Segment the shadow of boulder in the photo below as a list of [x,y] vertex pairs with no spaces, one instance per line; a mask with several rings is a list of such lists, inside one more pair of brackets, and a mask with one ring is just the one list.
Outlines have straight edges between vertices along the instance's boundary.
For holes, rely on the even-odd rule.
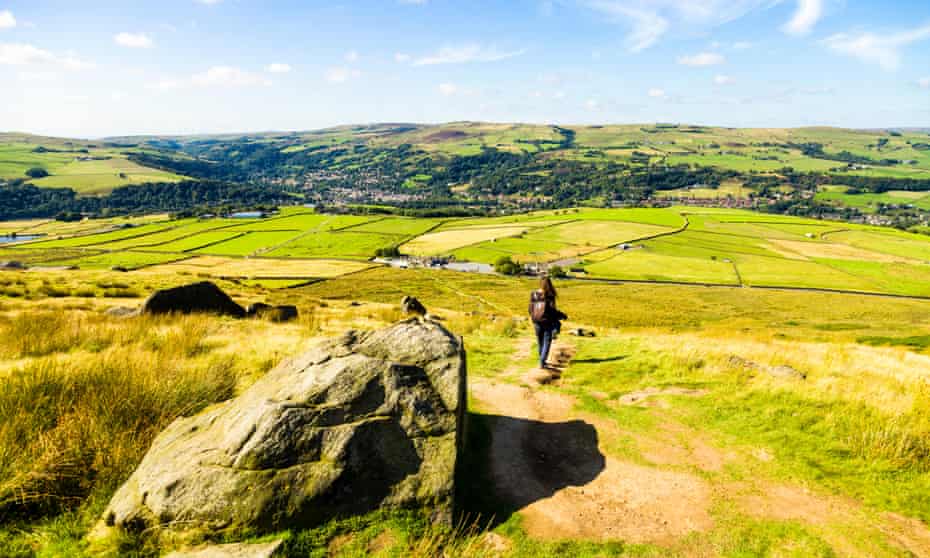
[[468,420],[468,445],[458,474],[459,498],[458,514],[482,525],[493,526],[504,522],[515,512],[537,501],[550,497],[564,488],[584,486],[596,479],[606,466],[606,459],[598,446],[598,433],[594,426],[581,420],[552,423],[505,416],[470,413]]

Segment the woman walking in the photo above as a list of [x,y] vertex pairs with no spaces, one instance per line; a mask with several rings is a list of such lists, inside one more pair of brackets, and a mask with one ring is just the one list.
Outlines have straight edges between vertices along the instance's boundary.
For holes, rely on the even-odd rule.
[[532,292],[529,307],[529,313],[534,325],[538,343],[540,368],[546,369],[548,354],[554,337],[560,330],[562,321],[568,319],[566,315],[557,309],[556,305],[557,293],[549,277],[544,275],[540,280],[540,288]]

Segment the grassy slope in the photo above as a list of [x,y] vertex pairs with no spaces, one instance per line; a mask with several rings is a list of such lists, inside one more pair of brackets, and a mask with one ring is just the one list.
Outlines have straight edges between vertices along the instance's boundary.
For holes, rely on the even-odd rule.
[[[597,328],[598,338],[576,341],[578,352],[559,391],[578,397],[580,410],[617,423],[603,441],[607,455],[663,470],[692,471],[721,486],[750,478],[775,483],[800,483],[814,493],[835,494],[858,502],[878,520],[885,509],[930,521],[929,462],[921,444],[930,430],[920,375],[928,370],[927,356],[897,348],[871,348],[855,341],[882,338],[891,343],[930,336],[930,307],[926,302],[831,294],[644,285],[608,285],[568,282],[559,284],[561,305],[576,324]],[[134,466],[152,436],[183,409],[189,412],[240,390],[282,357],[299,352],[313,336],[372,326],[397,318],[392,305],[404,294],[412,294],[446,317],[448,327],[466,337],[471,375],[498,379],[515,357],[515,341],[530,336],[526,326],[505,318],[522,315],[531,281],[436,272],[377,269],[291,291],[276,292],[220,281],[238,300],[297,303],[304,316],[299,324],[281,325],[195,317],[133,323],[102,316],[109,293],[135,296],[189,279],[175,273],[52,272],[44,275],[4,274],[0,280],[21,293],[15,298],[0,296],[0,382],[17,382],[23,390],[4,390],[0,409],[15,410],[0,429],[0,471],[53,470],[56,455],[76,455],[82,472],[93,472],[78,489],[81,504],[68,513],[46,512],[34,520],[0,526],[0,544],[15,556],[28,556],[38,547],[50,556],[75,556],[87,551],[81,538],[93,524],[117,482]],[[683,556],[696,549],[725,556],[806,555],[894,555],[893,546],[872,529],[852,532],[845,524],[754,517],[728,505],[713,510],[717,527],[660,546],[535,540],[524,533],[519,514],[498,517],[496,533],[508,542],[507,556]],[[289,535],[288,556],[325,554],[338,537],[338,556],[360,555],[375,538],[395,555],[430,555],[417,550],[435,543],[454,548],[453,555],[479,555],[472,531],[454,535],[429,529],[419,518],[402,514],[359,518]],[[712,471],[650,461],[652,443],[674,444],[659,426],[671,422],[689,429],[691,439],[738,455],[724,469]],[[710,390],[702,399],[667,397],[659,408],[617,408],[590,396],[599,392],[611,400],[632,391],[671,385]],[[481,468],[487,433],[479,413],[473,425],[470,481],[476,489],[464,502],[472,514],[496,509]],[[731,364],[731,354],[766,365],[789,364],[809,374],[802,384],[751,375]],[[17,428],[46,432],[42,447],[16,436]],[[57,485],[53,474],[39,493],[48,498],[75,485]],[[43,406],[23,405],[39,390],[57,394]],[[126,540],[123,551],[155,549]],[[769,462],[750,457],[759,447],[773,457]],[[69,382],[57,391],[56,382],[66,369]],[[148,413],[147,401],[161,402]],[[17,475],[0,475],[16,483]],[[119,460],[97,458],[119,454]]]
[[[51,188],[71,188],[81,194],[103,194],[117,187],[148,182],[175,182],[183,179],[180,175],[141,166],[128,160],[123,149],[102,147],[98,144],[81,141],[27,136],[14,137],[0,133],[0,178],[26,178],[25,171],[36,167],[45,169],[51,176],[29,181],[37,186]],[[35,152],[39,147],[62,152]],[[85,149],[87,153],[75,151]]]

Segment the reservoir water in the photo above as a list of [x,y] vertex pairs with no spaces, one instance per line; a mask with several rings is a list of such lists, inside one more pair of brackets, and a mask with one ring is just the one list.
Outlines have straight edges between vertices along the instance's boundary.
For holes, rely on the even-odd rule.
[[40,235],[18,235],[16,236],[0,235],[0,244],[6,244],[16,242],[23,242],[33,240],[40,238]]

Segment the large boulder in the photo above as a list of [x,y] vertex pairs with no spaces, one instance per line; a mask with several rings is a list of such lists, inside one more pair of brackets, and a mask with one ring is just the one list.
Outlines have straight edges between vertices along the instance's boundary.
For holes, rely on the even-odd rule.
[[211,313],[241,318],[246,315],[245,309],[235,302],[221,289],[211,282],[202,282],[158,291],[157,291],[144,301],[141,310],[141,314],[168,314],[175,313],[188,314],[196,312]]
[[366,512],[385,506],[427,510],[437,519],[451,519],[457,454],[462,447],[466,399],[465,355],[461,341],[438,324],[414,318],[382,330],[364,333],[350,332],[338,339],[326,340],[307,353],[279,365],[239,397],[189,418],[178,419],[159,435],[136,471],[114,496],[103,516],[106,525],[137,532],[148,529],[173,531],[242,529],[264,531],[297,526],[308,527],[333,517]]

